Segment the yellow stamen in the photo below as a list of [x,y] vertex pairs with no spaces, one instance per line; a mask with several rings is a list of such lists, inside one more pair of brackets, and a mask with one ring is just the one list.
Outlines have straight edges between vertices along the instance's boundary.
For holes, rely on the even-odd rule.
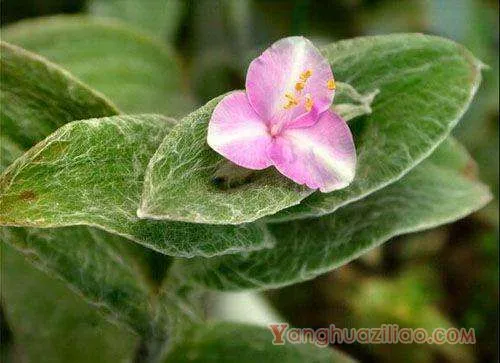
[[287,97],[288,103],[284,105],[285,110],[286,109],[290,109],[288,108],[294,107],[298,105],[298,101],[296,97],[296,96],[293,95],[289,93],[286,93],[285,95],[286,99]]
[[337,87],[336,86],[334,79],[329,79],[327,83],[327,87],[329,90],[333,90]]
[[303,90],[305,86],[304,82],[297,82],[295,86],[296,91],[298,91],[299,92]]
[[309,69],[301,73],[300,78],[303,82],[305,82],[310,78],[312,74],[312,70]]
[[305,107],[307,112],[311,111],[312,108],[314,103],[312,98],[310,94],[306,94],[305,99]]

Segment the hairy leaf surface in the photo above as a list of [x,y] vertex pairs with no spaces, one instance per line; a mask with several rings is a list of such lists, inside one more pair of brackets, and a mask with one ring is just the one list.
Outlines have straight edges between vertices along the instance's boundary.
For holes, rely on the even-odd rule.
[[0,177],[0,199],[2,206],[0,213],[0,223],[4,225],[42,227],[57,227],[75,225],[97,226],[108,231],[122,235],[155,250],[166,254],[187,257],[198,255],[210,256],[224,253],[258,249],[271,246],[272,242],[265,232],[263,227],[257,224],[237,226],[218,226],[140,219],[135,215],[142,188],[143,175],[149,159],[173,124],[173,120],[155,115],[135,116],[124,116],[78,121],[65,125],[31,149],[7,169]]
[[327,362],[341,363],[354,362],[351,358],[331,348],[317,347],[311,344],[287,344],[280,346],[272,344],[273,336],[270,330],[263,327],[235,323],[217,322],[203,325],[195,325],[187,334],[185,339],[179,344],[173,346],[166,358],[165,363],[182,363],[186,362],[197,363],[229,363],[236,362],[245,363],[255,362],[278,363],[294,363],[311,362],[318,363]]
[[[456,141],[448,140],[432,156],[401,180],[357,202],[345,206],[331,215],[318,218],[270,225],[270,230],[277,240],[275,248],[265,251],[207,259],[183,260],[176,266],[190,276],[196,281],[216,289],[269,288],[291,284],[312,278],[342,265],[397,235],[419,231],[455,221],[482,207],[491,200],[491,195],[487,187],[474,179],[471,173],[474,163],[463,148]],[[449,155],[453,155],[452,162]]]
[[[336,79],[347,84],[360,95],[370,95],[374,101],[369,108],[372,112],[350,122],[357,146],[358,162],[356,178],[348,188],[326,194],[316,193],[302,202],[313,191],[292,183],[272,168],[257,172],[251,172],[223,188],[214,183],[214,176],[225,160],[206,145],[206,130],[213,110],[221,98],[213,100],[181,121],[165,139],[150,162],[147,172],[139,215],[151,218],[181,220],[199,223],[234,224],[251,221],[267,216],[294,205],[275,216],[268,217],[271,222],[327,214],[342,206],[359,199],[399,179],[429,155],[448,135],[466,109],[479,84],[481,63],[462,47],[455,43],[441,38],[416,34],[404,34],[360,38],[338,42],[324,48],[324,53],[331,63]],[[348,115],[357,115],[351,107],[344,110]],[[225,179],[236,178],[229,173]],[[344,102],[341,96],[337,108]]]
[[166,39],[169,41],[173,41],[176,29],[179,25],[182,15],[184,3],[182,0],[141,0],[140,6],[136,0],[89,0],[88,10],[90,14],[98,16],[119,18],[129,24],[141,29],[146,29],[152,34],[160,39]]
[[182,86],[180,64],[172,51],[158,40],[151,39],[148,35],[131,29],[117,21],[83,16],[56,16],[40,19],[23,21],[7,27],[2,32],[3,39],[37,53],[64,67],[92,87],[104,94],[117,104],[120,109],[128,113],[140,113],[145,112],[160,113],[170,116],[176,116],[184,114],[191,102]]
[[131,360],[138,344],[138,335],[132,332],[126,327],[106,321],[93,306],[88,305],[62,282],[49,277],[29,264],[23,257],[8,246],[2,245],[0,249],[1,256],[2,292],[2,328],[8,327],[11,335],[2,335],[2,348],[0,352],[3,362],[21,362],[26,361],[44,363],[87,363],[92,360],[107,363]]
[[397,35],[366,37],[338,42],[324,48],[325,55],[331,62],[336,78],[350,84],[360,92],[364,92],[376,89],[380,90],[371,107],[373,112],[351,124],[355,135],[358,159],[357,173],[354,182],[345,189],[326,194],[315,193],[300,204],[269,218],[270,222],[319,216],[334,212],[337,208],[362,198],[400,178],[424,159],[446,138],[468,107],[480,83],[483,64],[462,46],[446,39],[416,34],[405,35]]
[[2,135],[2,165],[6,166],[25,149],[29,148],[52,132],[57,128],[70,121],[101,116],[109,116],[117,114],[116,108],[100,95],[90,89],[67,72],[37,55],[2,41],[0,48],[0,67],[1,71],[0,88],[0,127]]

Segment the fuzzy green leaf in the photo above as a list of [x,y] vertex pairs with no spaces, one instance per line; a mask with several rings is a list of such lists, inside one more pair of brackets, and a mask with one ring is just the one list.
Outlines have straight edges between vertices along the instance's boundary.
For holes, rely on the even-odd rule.
[[[138,215],[147,218],[180,220],[199,223],[230,224],[241,223],[263,215],[272,214],[299,201],[311,193],[308,189],[300,186],[282,177],[278,172],[271,168],[258,172],[248,171],[241,176],[236,172],[242,169],[229,170],[222,176],[218,176],[219,169],[224,168],[225,160],[207,146],[206,141],[207,125],[211,115],[220,98],[212,101],[186,117],[166,137],[150,161],[146,173],[142,198]],[[218,185],[217,178],[223,178],[236,185],[229,188]]]
[[[161,355],[170,339],[175,340],[177,335],[182,333],[187,325],[200,322],[203,315],[199,293],[186,286],[181,275],[166,273],[172,259],[120,237],[100,230],[82,226],[48,229],[22,228],[1,228],[0,240],[12,246],[25,255],[34,265],[48,274],[62,280],[85,300],[99,310],[105,317],[140,336],[142,348],[151,359]],[[16,282],[11,280],[7,283],[11,285]]]
[[155,250],[166,254],[187,257],[198,255],[210,256],[224,253],[259,249],[273,245],[262,227],[256,224],[241,226],[216,226],[140,219],[135,215],[140,196],[144,172],[151,156],[173,124],[173,120],[154,115],[136,116],[118,116],[72,122],[62,127],[19,158],[0,176],[0,200],[2,207],[0,214],[0,224],[13,226],[56,227],[75,225],[96,226],[108,231],[119,234]]
[[367,37],[338,42],[324,48],[324,52],[332,65],[336,78],[351,85],[362,93],[376,89],[380,91],[372,105],[372,113],[352,123],[357,148],[358,162],[356,177],[353,183],[345,189],[326,194],[315,193],[300,204],[268,218],[269,221],[277,222],[309,217],[315,217],[331,213],[342,206],[360,199],[400,178],[424,159],[445,139],[467,109],[480,83],[483,64],[462,46],[446,39],[416,34]]
[[[131,29],[117,21],[80,16],[56,16],[40,19],[23,21],[7,27],[1,31],[3,39],[37,53],[64,67],[92,87],[106,95],[124,112],[131,113],[153,112],[174,116],[185,114],[191,102],[183,90],[180,65],[172,51],[159,41],[152,40],[146,35]],[[87,116],[78,119],[91,118]]]
[[185,340],[171,348],[164,363],[182,363],[186,362],[197,363],[230,363],[234,362],[247,363],[251,362],[274,363],[300,363],[304,362],[317,363],[327,362],[332,363],[341,363],[354,362],[351,358],[331,348],[323,347],[316,347],[311,344],[303,344],[293,345],[289,343],[281,346],[272,345],[273,336],[270,330],[263,327],[242,324],[221,322],[216,324],[212,322],[205,325],[195,325],[187,333]]
[[147,30],[152,34],[161,39],[173,40],[182,15],[184,3],[180,0],[142,0],[140,3],[135,0],[90,0],[88,6],[90,14],[98,16],[111,17],[118,18],[138,28]]
[[0,233],[1,241],[14,247],[25,254],[33,264],[51,275],[59,277],[77,291],[88,301],[114,320],[124,324],[137,333],[145,334],[148,330],[153,312],[148,300],[149,287],[133,255],[134,251],[126,244],[133,244],[120,237],[96,230],[83,227],[68,228],[64,228],[43,230],[31,228],[2,228]]
[[[2,285],[1,291],[3,312],[2,321],[2,349],[0,349],[2,362],[75,363],[83,363],[94,362],[111,363],[130,360],[138,344],[138,336],[125,327],[108,322],[93,307],[88,305],[62,282],[49,277],[29,264],[24,258],[9,247],[4,245],[0,246]],[[6,326],[10,332],[10,336],[4,335]]]
[[[186,117],[163,142],[151,160],[147,170],[141,206],[137,214],[146,218],[180,220],[189,222],[223,224],[232,224],[244,222],[251,216],[261,216],[274,213],[290,205],[295,204],[312,192],[308,189],[301,187],[284,178],[272,168],[261,172],[252,171],[235,165],[224,160],[206,146],[206,126],[213,109],[218,102],[219,98],[212,101]],[[335,110],[347,120],[372,112],[370,106],[378,90],[361,95],[348,84],[339,83],[339,97],[342,102]],[[170,214],[162,214],[167,210]]]
[[[11,245],[25,254],[39,268],[63,280],[112,319],[119,321],[143,337],[146,345],[154,345],[158,354],[164,345],[165,335],[178,320],[183,320],[190,308],[181,297],[189,295],[175,277],[165,277],[165,272],[170,263],[169,258],[131,242],[124,238],[84,226],[47,229],[2,227],[1,241]],[[9,106],[1,108],[2,136],[2,151],[7,150],[2,166],[44,136],[68,121],[82,117],[103,116],[117,112],[110,104],[64,71],[40,57],[8,44],[2,44],[1,61],[1,97]],[[110,174],[127,176],[127,172],[140,178],[148,159],[157,145],[147,144],[160,141],[171,125],[165,118],[157,116],[145,116],[145,120],[138,120],[131,117],[120,123],[117,115],[116,123],[95,120],[70,123],[56,131],[62,138],[39,148],[36,163],[42,167],[33,178],[47,176],[59,166],[74,166],[73,172],[83,171],[77,159],[70,163],[64,163],[65,152],[81,152],[80,161],[87,166],[87,175],[72,175],[70,170],[58,170],[69,179],[53,185],[55,193],[46,195],[56,195],[66,186],[75,188],[78,184],[72,177],[78,177],[80,182],[92,180],[95,184],[87,185],[91,190],[73,190],[73,194],[66,194],[70,201],[94,195],[101,197],[103,202],[113,203],[117,201],[112,195],[102,196],[102,188],[123,186],[122,192],[133,192],[135,186],[138,201],[142,181],[126,179],[106,185],[106,175],[99,173],[98,165],[107,166]],[[18,201],[30,205],[36,201],[51,204],[51,199],[39,199],[33,190],[27,190]],[[81,148],[64,138],[71,135],[74,125],[86,134],[80,134]],[[120,206],[95,203],[94,211],[128,206],[128,200],[124,197]],[[10,219],[9,211],[17,213],[19,209],[2,201],[0,213]],[[96,150],[96,144],[87,144],[94,135],[108,136]],[[147,135],[147,140],[134,149],[127,142]],[[87,163],[90,154],[104,157],[97,164]],[[115,154],[104,154],[107,145],[121,150]],[[33,223],[21,222],[26,225],[39,226],[46,222],[43,217]],[[9,188],[14,177],[2,184],[2,188]],[[68,201],[60,200],[62,209],[68,208]],[[76,219],[81,211],[73,209],[73,214]],[[30,155],[29,151],[17,160],[23,160]],[[81,214],[79,224],[84,224],[85,215]],[[125,130],[134,131],[136,134],[126,135]],[[178,289],[184,290],[181,295],[177,294]],[[154,135],[148,134],[147,130],[154,131]],[[116,145],[112,141],[122,141]],[[51,205],[57,209],[57,203]]]
[[[324,53],[331,63],[337,80],[348,84],[360,94],[373,96],[378,92],[371,105],[371,113],[350,122],[359,154],[356,180],[346,189],[326,194],[316,193],[299,204],[312,191],[287,180],[272,168],[257,172],[250,172],[244,177],[227,175],[226,179],[237,178],[233,187],[219,188],[212,180],[225,160],[206,145],[206,129],[213,110],[220,98],[213,100],[181,121],[165,139],[150,162],[147,172],[139,215],[152,218],[179,220],[201,223],[234,224],[252,221],[291,206],[296,206],[269,218],[272,222],[326,214],[341,206],[359,199],[399,179],[429,155],[448,135],[466,109],[479,84],[481,63],[462,47],[446,39],[416,34],[404,34],[360,38],[339,42],[325,48]],[[351,106],[347,113],[357,115]]]
[[454,221],[482,207],[492,199],[487,187],[471,178],[470,171],[474,163],[463,148],[455,141],[447,141],[428,159],[402,179],[360,201],[347,205],[331,215],[313,219],[270,225],[270,230],[277,240],[277,245],[273,249],[241,255],[233,255],[210,259],[197,259],[179,262],[176,268],[182,270],[184,275],[190,275],[196,282],[219,289],[268,288],[291,284],[312,278],[342,265],[397,235],[423,230]]
[[117,114],[116,108],[101,96],[91,90],[67,72],[37,55],[2,41],[0,48],[0,68],[1,72],[0,87],[0,127],[2,135],[2,165],[6,166],[23,150],[28,148],[45,137],[57,128],[70,121],[101,116],[108,116]]

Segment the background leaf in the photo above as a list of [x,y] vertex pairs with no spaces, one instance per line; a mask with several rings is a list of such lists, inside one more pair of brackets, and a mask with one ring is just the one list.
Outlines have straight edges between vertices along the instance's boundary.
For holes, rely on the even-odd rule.
[[233,323],[212,323],[204,325],[196,325],[187,332],[184,340],[179,344],[172,347],[167,356],[165,363],[175,362],[180,363],[186,362],[201,363],[228,363],[237,361],[242,363],[251,362],[282,363],[309,362],[313,363],[328,362],[354,362],[349,357],[330,348],[322,347],[316,347],[310,344],[300,344],[296,345],[288,344],[281,346],[272,345],[273,335],[269,329],[262,327]]
[[61,278],[93,305],[98,307],[104,313],[113,320],[120,322],[139,334],[146,334],[151,324],[150,320],[153,315],[152,308],[149,303],[149,289],[144,274],[133,256],[133,250],[126,245],[127,241],[120,237],[96,230],[83,227],[40,230],[36,229],[10,228],[1,228],[1,240],[24,252],[33,264],[52,275]]
[[[153,112],[174,116],[183,115],[192,103],[182,84],[180,63],[172,51],[160,42],[155,40],[116,21],[82,16],[57,16],[33,20],[23,21],[2,29],[3,39],[40,54],[63,66],[92,87],[108,96],[123,111],[129,113]],[[87,116],[74,119],[91,118]]]
[[[169,341],[176,341],[185,328],[194,322],[199,323],[203,315],[199,293],[193,290],[176,274],[166,274],[171,261],[168,257],[144,248],[121,237],[95,229],[81,226],[49,229],[19,228],[2,228],[0,237],[2,242],[9,244],[21,252],[37,267],[50,275],[61,279],[89,303],[95,307],[108,318],[140,336],[140,346],[136,349],[141,355],[153,360],[161,356]],[[17,280],[12,280],[10,284],[15,284]]]
[[2,333],[7,328],[10,332],[10,341],[2,334],[2,362],[22,362],[27,361],[45,363],[67,362],[86,363],[91,361],[108,362],[127,361],[132,357],[138,342],[138,336],[126,328],[106,321],[93,307],[88,305],[78,296],[60,281],[52,279],[33,267],[8,246],[2,245],[0,249],[2,282],[1,297],[3,306]]
[[213,226],[164,221],[142,220],[136,216],[145,169],[150,157],[172,125],[173,120],[153,115],[136,116],[118,116],[107,118],[78,121],[65,125],[31,149],[6,170],[0,178],[0,198],[3,207],[0,213],[0,223],[13,226],[56,227],[74,225],[84,225],[97,226],[108,231],[119,234],[165,254],[189,257],[196,255],[210,256],[223,253],[258,249],[271,246],[272,242],[261,225],[231,226]]
[[[17,47],[2,42],[0,48],[1,75],[0,90],[0,99],[2,106],[0,110],[0,127],[2,131],[2,165],[6,166],[12,161],[12,157],[19,155],[19,149],[25,149],[30,147],[60,126],[70,121],[98,116],[112,116],[118,112],[110,102],[91,90],[65,71],[34,54]],[[5,149],[12,151],[4,154]]]
[[89,13],[96,16],[113,17],[119,18],[132,25],[138,28],[147,30],[152,34],[161,39],[172,41],[178,26],[185,4],[180,0],[144,0],[140,2],[133,0],[90,0],[88,6]]
[[[186,260],[179,263],[176,268],[183,270],[186,275],[190,275],[195,281],[216,289],[269,288],[291,284],[312,278],[347,263],[363,253],[397,235],[430,228],[459,219],[484,206],[491,198],[488,188],[479,182],[472,180],[469,174],[472,161],[467,155],[465,150],[457,142],[447,141],[427,160],[401,180],[379,191],[360,201],[351,204],[340,209],[332,215],[315,219],[270,225],[270,230],[277,240],[277,244],[273,249],[241,255],[232,255],[219,258]],[[455,162],[449,164],[447,158],[443,158],[441,153],[456,153]]]
[[358,161],[356,178],[348,188],[331,193],[315,193],[300,204],[268,219],[272,221],[283,221],[300,218],[318,216],[331,213],[338,208],[361,198],[397,180],[429,155],[448,135],[466,110],[480,83],[482,64],[460,45],[442,38],[417,34],[398,34],[383,36],[364,37],[333,43],[323,49],[332,66],[336,79],[348,83],[362,93],[379,89],[380,93],[376,96],[372,105],[372,113],[351,123],[357,148]]

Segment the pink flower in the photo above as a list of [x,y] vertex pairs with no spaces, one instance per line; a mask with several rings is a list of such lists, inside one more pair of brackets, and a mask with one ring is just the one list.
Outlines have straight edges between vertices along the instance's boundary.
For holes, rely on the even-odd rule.
[[327,61],[310,41],[302,37],[289,37],[277,41],[260,56],[251,62],[247,73],[246,84],[246,92],[236,91],[225,97],[216,107],[209,123],[207,140],[210,147],[234,163],[245,168],[258,170],[273,166],[284,175],[297,183],[306,185],[310,188],[326,192],[346,187],[354,179],[356,162],[356,153],[351,133],[345,121],[330,110],[335,91],[335,84],[331,68]]

